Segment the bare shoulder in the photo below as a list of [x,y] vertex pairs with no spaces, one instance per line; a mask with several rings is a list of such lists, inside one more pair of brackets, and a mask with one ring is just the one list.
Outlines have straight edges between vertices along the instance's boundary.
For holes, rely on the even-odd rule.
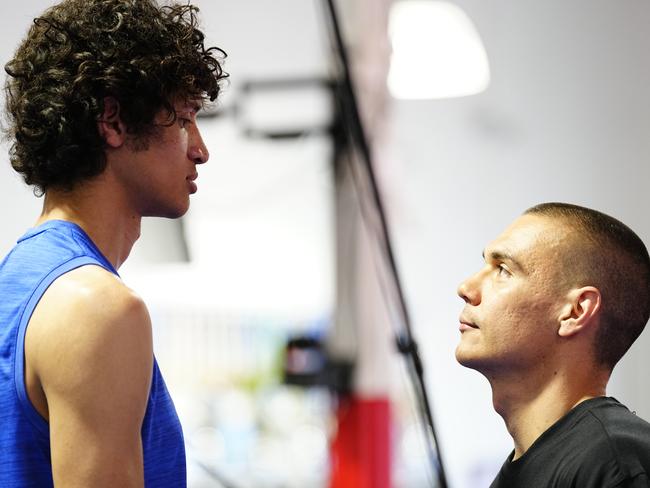
[[74,314],[80,311],[92,313],[95,318],[100,318],[104,316],[108,318],[130,313],[146,313],[146,307],[138,295],[124,284],[117,276],[105,269],[95,265],[87,265],[72,270],[55,280],[45,293],[38,307],[53,307],[63,313],[70,313]]
[[[148,367],[152,357],[151,323],[147,309],[142,299],[124,284],[117,276],[98,266],[89,265],[72,270],[54,281],[45,293],[34,311],[27,330],[26,343],[26,356],[39,377],[49,380],[50,386],[60,381],[72,387],[84,380],[79,368],[68,370],[66,364],[84,365],[83,370],[92,375],[98,368],[111,367],[124,362],[132,367]],[[56,371],[56,375],[48,375],[48,371]]]
[[26,386],[32,403],[49,423],[51,454],[55,486],[143,486],[143,454],[140,434],[148,400],[153,368],[153,358],[150,317],[143,301],[116,276],[97,266],[89,265],[71,271],[58,278],[48,289],[35,309],[26,332],[25,344]]
[[[135,319],[136,328],[145,328],[149,323],[148,313],[145,305],[141,298],[124,284],[117,276],[99,266],[87,265],[68,272],[54,281],[44,294],[35,310],[30,323],[30,329],[36,325],[45,335],[61,333],[88,334],[120,333],[116,329],[125,328],[125,320]],[[93,327],[80,328],[80,323],[91,323]],[[131,332],[137,333],[137,329]]]

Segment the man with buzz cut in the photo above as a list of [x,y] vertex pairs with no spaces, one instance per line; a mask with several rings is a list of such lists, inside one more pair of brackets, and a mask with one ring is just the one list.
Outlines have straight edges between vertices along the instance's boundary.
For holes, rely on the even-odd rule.
[[181,425],[153,354],[151,321],[144,302],[122,282],[117,272],[139,236],[142,216],[180,217],[188,210],[190,195],[197,191],[197,168],[208,160],[208,152],[197,126],[196,114],[206,99],[214,100],[221,91],[223,51],[203,46],[204,35],[197,27],[196,7],[188,4],[157,5],[154,0],[63,0],[37,17],[6,67],[6,106],[11,165],[44,198],[42,213],[0,265],[0,487],[27,487],[158,488],[186,486],[186,461]]
[[647,249],[638,236],[623,223],[598,211],[566,203],[546,203],[530,208],[484,249],[484,267],[459,286],[458,294],[466,303],[460,317],[461,338],[456,350],[456,357],[460,364],[478,371],[487,378],[492,388],[494,409],[501,415],[514,442],[514,447],[491,486],[531,488],[645,488],[650,487],[650,425],[613,398],[606,396],[606,387],[613,368],[644,329],[650,313],[650,260]]

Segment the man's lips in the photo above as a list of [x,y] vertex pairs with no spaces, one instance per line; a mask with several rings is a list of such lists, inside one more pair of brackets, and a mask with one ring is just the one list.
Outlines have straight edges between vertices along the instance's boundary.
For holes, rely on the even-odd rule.
[[479,329],[479,327],[471,321],[461,316],[459,320],[460,324],[459,330],[462,332],[467,330],[474,329]]
[[192,194],[196,193],[198,187],[195,181],[198,177],[198,173],[195,173],[186,178],[187,179],[190,193]]

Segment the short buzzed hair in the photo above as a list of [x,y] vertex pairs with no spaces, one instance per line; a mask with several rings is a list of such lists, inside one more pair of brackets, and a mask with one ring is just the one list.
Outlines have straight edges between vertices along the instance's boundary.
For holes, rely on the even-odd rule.
[[595,360],[612,369],[642,332],[650,315],[650,259],[646,246],[634,231],[618,220],[599,211],[571,204],[553,202],[540,204],[526,210],[523,214],[536,215],[561,220],[575,238],[569,243],[572,251],[564,259],[565,274],[572,286],[595,286],[601,293],[601,323],[596,335]]

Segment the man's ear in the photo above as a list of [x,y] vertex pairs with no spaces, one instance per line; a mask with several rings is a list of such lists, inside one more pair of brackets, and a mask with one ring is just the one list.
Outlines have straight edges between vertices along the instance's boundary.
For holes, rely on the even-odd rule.
[[600,314],[601,300],[601,295],[599,290],[592,286],[588,286],[580,288],[574,289],[569,292],[566,303],[561,311],[558,334],[562,337],[569,337],[596,325]]
[[97,122],[98,131],[108,147],[117,148],[123,145],[126,139],[126,127],[120,116],[120,104],[114,97],[105,97],[103,101],[104,106],[102,114]]

